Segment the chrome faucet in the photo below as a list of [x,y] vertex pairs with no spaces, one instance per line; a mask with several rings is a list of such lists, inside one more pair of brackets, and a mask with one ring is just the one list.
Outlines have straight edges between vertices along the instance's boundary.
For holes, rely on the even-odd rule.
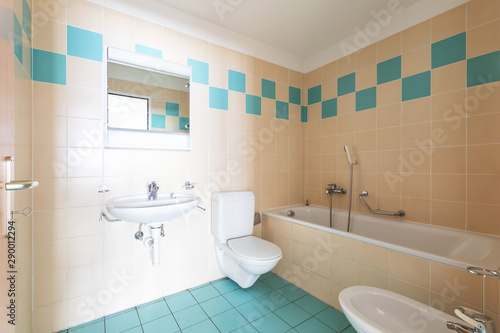
[[152,181],[149,185],[148,183],[148,200],[156,200],[157,198],[157,193],[159,189],[159,186],[154,182],[156,181]]
[[483,314],[467,308],[463,307],[458,307],[455,311],[455,313],[459,318],[472,325],[474,327],[470,327],[460,324],[449,321],[448,320],[446,324],[448,329],[453,330],[460,333],[495,333],[497,332],[494,320],[490,317]]
[[329,184],[326,186],[328,186],[325,190],[326,194],[328,195],[332,195],[333,193],[337,193],[346,194],[347,192],[347,190],[345,188],[337,189],[337,185],[335,184]]

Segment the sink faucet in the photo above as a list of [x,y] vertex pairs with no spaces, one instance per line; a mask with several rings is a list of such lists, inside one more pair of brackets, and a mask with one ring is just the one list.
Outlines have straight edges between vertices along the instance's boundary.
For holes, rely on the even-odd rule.
[[332,195],[333,193],[337,193],[346,194],[347,192],[347,190],[345,188],[337,189],[337,185],[335,184],[328,184],[328,186],[325,190],[326,194],[328,195]]
[[159,189],[159,186],[154,182],[156,181],[152,181],[149,185],[148,183],[148,200],[156,200],[157,198],[157,193]]
[[490,317],[483,314],[467,308],[463,307],[458,307],[455,311],[455,313],[459,318],[472,325],[474,327],[470,327],[460,324],[449,321],[448,320],[446,324],[448,329],[453,330],[460,333],[497,333],[496,328],[494,320]]

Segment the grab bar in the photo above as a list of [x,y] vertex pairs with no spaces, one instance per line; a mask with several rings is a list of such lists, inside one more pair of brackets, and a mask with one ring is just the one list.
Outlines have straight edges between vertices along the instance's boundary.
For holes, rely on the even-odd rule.
[[389,216],[404,216],[405,214],[406,213],[402,210],[398,210],[397,212],[391,212],[377,209],[373,210],[366,202],[363,198],[368,196],[368,192],[366,191],[362,191],[362,192],[359,196],[359,197],[364,204],[371,213],[380,215]]
[[18,181],[11,181],[5,184],[5,189],[8,191],[18,190],[22,190],[31,189],[36,187],[39,185],[38,181],[22,180]]

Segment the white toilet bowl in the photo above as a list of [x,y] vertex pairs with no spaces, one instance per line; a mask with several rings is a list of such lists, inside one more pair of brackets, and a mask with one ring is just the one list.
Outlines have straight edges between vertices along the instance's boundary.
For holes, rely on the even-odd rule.
[[282,251],[277,245],[262,239],[252,236],[255,198],[252,192],[215,192],[212,197],[212,233],[214,237],[214,243],[218,264],[221,271],[223,273],[243,288],[251,287],[260,276],[272,270],[282,257]]

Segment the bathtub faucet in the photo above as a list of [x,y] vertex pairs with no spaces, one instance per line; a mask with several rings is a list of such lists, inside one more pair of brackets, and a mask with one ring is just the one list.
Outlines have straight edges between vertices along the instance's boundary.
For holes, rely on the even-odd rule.
[[345,188],[337,189],[337,185],[335,184],[329,184],[326,186],[328,186],[325,190],[326,194],[330,196],[331,195],[335,193],[347,194],[347,190]]
[[496,333],[496,326],[494,320],[490,317],[483,314],[467,308],[463,307],[458,307],[455,311],[455,313],[459,318],[472,325],[474,327],[470,327],[460,324],[449,321],[448,320],[446,324],[448,329],[453,330],[460,333]]

